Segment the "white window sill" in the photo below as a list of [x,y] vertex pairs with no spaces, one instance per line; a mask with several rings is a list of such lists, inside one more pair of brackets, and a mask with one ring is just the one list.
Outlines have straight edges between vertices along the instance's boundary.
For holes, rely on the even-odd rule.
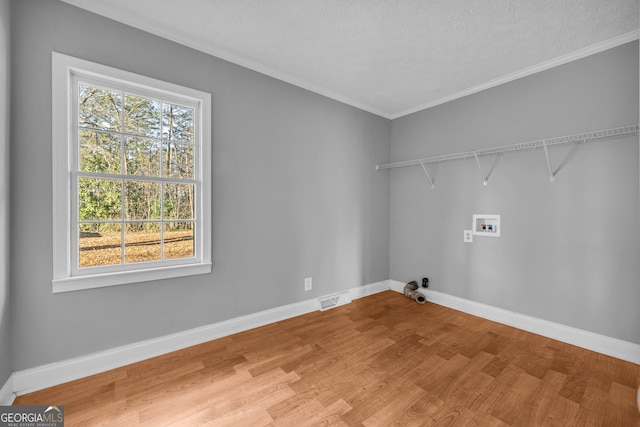
[[186,265],[154,268],[150,269],[139,270],[71,277],[58,278],[52,280],[52,289],[53,293],[62,293],[104,287],[115,286],[133,283],[157,280],[210,273],[212,265],[211,263],[201,263]]

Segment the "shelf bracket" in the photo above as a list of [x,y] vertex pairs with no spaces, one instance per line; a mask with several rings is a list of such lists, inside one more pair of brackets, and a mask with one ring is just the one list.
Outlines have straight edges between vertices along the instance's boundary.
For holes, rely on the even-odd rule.
[[433,190],[434,186],[434,182],[429,173],[425,165],[424,166],[424,162],[421,161],[420,164],[430,183]]
[[550,182],[554,182],[555,178],[555,174],[553,172],[552,165],[551,167],[550,157],[548,152],[547,141],[545,141],[547,140],[543,141],[543,146],[545,154],[548,169],[549,173],[549,177]]
[[474,155],[477,166],[483,179],[483,185],[486,186],[487,186],[488,183],[486,178],[482,170],[477,152],[478,151],[474,151],[473,154]]

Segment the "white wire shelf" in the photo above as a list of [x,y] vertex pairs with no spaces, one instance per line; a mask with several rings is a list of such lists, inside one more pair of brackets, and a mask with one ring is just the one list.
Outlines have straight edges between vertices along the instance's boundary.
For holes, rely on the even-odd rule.
[[[412,160],[389,163],[380,165],[376,165],[376,170],[381,170],[411,166],[422,165],[423,169],[425,164],[436,163],[453,160],[472,158],[476,159],[481,156],[502,154],[501,153],[524,150],[534,150],[540,148],[544,148],[549,165],[547,147],[551,146],[575,143],[579,143],[625,136],[639,133],[640,124],[621,127],[565,136],[519,143],[515,144],[481,149],[442,155]],[[550,179],[553,180],[553,174]]]

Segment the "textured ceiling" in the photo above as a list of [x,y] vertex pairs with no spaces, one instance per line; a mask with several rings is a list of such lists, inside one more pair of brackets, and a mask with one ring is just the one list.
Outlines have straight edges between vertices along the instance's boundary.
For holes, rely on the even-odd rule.
[[77,6],[175,41],[388,118],[395,118],[639,38],[638,0],[252,0],[62,0]]

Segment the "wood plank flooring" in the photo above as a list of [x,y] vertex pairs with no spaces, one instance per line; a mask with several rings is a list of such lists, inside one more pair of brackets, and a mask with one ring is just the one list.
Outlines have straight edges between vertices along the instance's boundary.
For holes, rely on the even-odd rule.
[[311,426],[433,426],[640,426],[636,395],[640,380],[639,366],[433,304],[421,305],[389,290],[325,312],[311,313],[16,398],[15,405],[64,405],[66,425],[151,426]]

